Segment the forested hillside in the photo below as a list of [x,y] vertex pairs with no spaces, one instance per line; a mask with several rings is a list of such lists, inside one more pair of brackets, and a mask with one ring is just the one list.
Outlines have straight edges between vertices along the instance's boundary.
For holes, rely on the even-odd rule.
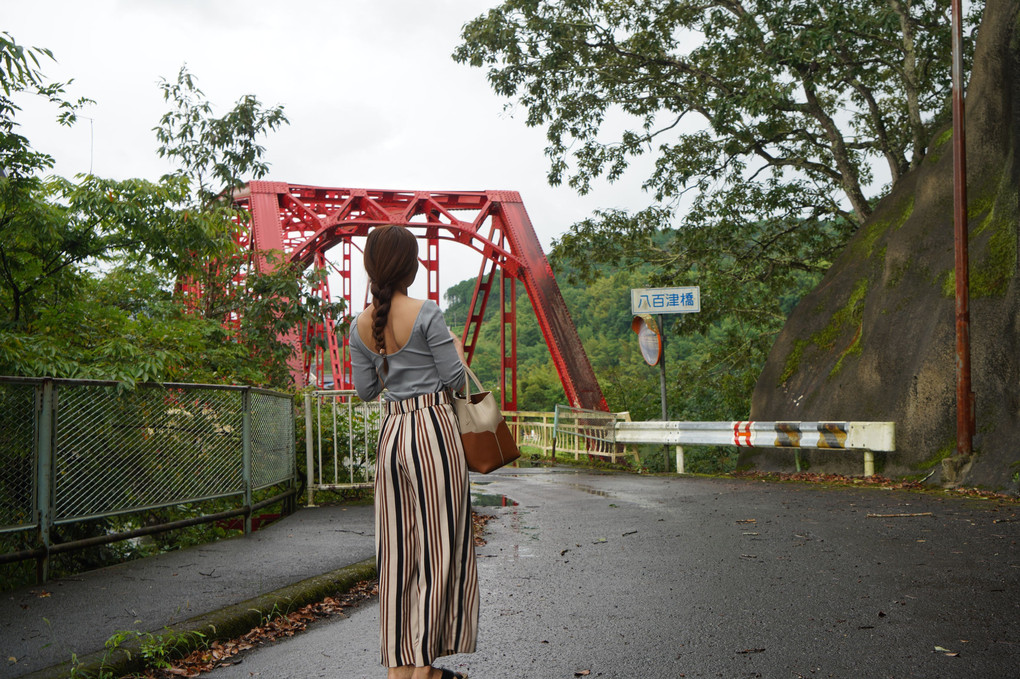
[[[666,316],[666,356],[668,407],[671,419],[704,420],[747,419],[750,406],[750,395],[775,334],[782,325],[782,319],[734,314],[708,324],[683,316]],[[552,260],[563,296],[611,411],[629,411],[634,419],[657,419],[661,417],[659,368],[645,364],[631,327],[630,288],[649,286],[649,266],[600,266],[582,279],[577,271]],[[519,382],[518,405],[521,410],[552,410],[556,404],[566,404],[565,394],[523,285],[518,286],[517,314]],[[472,366],[487,388],[498,388],[499,370],[500,330],[497,315],[498,296],[493,295],[488,306]],[[447,322],[459,335],[467,317],[475,280],[469,279],[450,287],[445,294]],[[792,295],[783,305],[786,313],[794,306],[798,296]],[[711,291],[702,290],[703,306],[712,304]]]

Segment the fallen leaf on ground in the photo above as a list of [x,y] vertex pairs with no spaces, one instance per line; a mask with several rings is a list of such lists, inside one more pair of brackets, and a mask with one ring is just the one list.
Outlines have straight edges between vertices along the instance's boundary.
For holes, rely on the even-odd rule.
[[472,512],[472,518],[474,542],[476,546],[484,546],[487,542],[483,536],[486,527],[489,522],[496,517],[492,515],[479,514],[475,512]]
[[170,668],[148,670],[144,676],[150,679],[167,679],[171,677],[195,677],[219,667],[234,664],[233,657],[262,643],[292,636],[297,632],[305,629],[311,621],[332,616],[344,616],[343,610],[378,594],[377,581],[369,580],[357,583],[340,597],[326,597],[320,601],[306,606],[287,615],[274,618],[236,639],[212,642],[207,649],[198,650],[178,661]]
[[574,675],[576,677],[586,676],[590,675],[590,670],[585,669],[587,670],[583,670],[575,672]]
[[[823,474],[807,472],[786,473],[776,472],[746,471],[736,471],[729,474],[736,478],[747,478],[759,480],[788,481],[835,484],[853,486],[877,486],[887,489],[922,490],[926,487],[922,482],[909,480],[895,480],[876,475],[868,477],[855,477],[833,474]],[[997,500],[1015,504],[1018,500],[1015,496],[1004,493],[995,493],[975,488],[957,488],[952,492],[980,498]]]

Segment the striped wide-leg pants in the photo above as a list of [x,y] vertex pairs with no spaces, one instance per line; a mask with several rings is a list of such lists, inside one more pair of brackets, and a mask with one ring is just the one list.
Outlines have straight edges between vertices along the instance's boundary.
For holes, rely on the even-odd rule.
[[375,515],[379,586],[382,664],[388,667],[430,665],[437,657],[476,650],[479,595],[471,516],[468,474],[454,412],[446,393],[437,393],[386,404],[386,416],[381,426],[375,485]]

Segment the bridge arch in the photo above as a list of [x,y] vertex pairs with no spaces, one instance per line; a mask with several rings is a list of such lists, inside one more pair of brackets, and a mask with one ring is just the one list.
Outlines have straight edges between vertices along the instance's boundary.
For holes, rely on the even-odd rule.
[[[519,194],[511,191],[411,191],[316,187],[254,180],[235,196],[235,201],[252,215],[247,233],[240,234],[243,244],[254,252],[277,249],[304,266],[327,267],[325,252],[335,247],[341,247],[340,273],[347,309],[351,309],[352,249],[375,225],[400,224],[426,242],[422,262],[427,274],[427,296],[439,304],[439,241],[454,241],[481,253],[482,260],[462,338],[469,364],[474,354],[480,328],[492,291],[497,293],[500,305],[501,339],[501,391],[504,409],[517,409],[516,310],[516,284],[523,283],[571,406],[607,411],[606,402]],[[338,338],[330,331],[333,319],[302,331],[319,334],[329,348],[322,358],[305,357],[305,375],[312,360],[317,360],[320,375],[327,359],[339,387],[351,385],[350,353],[346,337]],[[330,298],[327,282],[313,293]],[[255,257],[256,267],[272,266],[263,259]]]

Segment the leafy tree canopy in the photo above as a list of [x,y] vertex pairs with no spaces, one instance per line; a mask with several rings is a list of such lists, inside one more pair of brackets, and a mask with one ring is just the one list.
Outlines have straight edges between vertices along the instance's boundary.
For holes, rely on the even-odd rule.
[[[302,278],[299,270],[281,263],[273,273],[260,273],[236,242],[237,223],[247,217],[233,208],[231,191],[243,183],[241,177],[261,178],[268,170],[258,138],[286,122],[282,107],[265,108],[252,96],[243,97],[225,116],[218,118],[185,67],[175,82],[162,82],[165,99],[173,106],[156,129],[160,155],[177,161],[180,169],[155,181],[141,179],[111,180],[89,175],[68,179],[46,175],[54,159],[32,149],[30,142],[18,133],[16,96],[43,96],[55,105],[59,122],[69,125],[88,100],[66,101],[66,83],[50,83],[41,72],[40,60],[53,58],[49,49],[20,47],[8,34],[0,34],[0,369],[0,374],[116,379],[131,383],[142,380],[228,382],[291,387],[288,363],[295,348],[282,337],[294,327],[322,317],[325,305],[304,293],[317,274]],[[199,281],[206,291],[202,305],[187,313],[173,291],[182,280]]]
[[[486,70],[493,89],[527,111],[527,124],[547,128],[550,183],[566,182],[581,194],[590,191],[595,178],[618,179],[635,157],[650,155],[655,163],[643,186],[652,196],[648,209],[632,214],[607,209],[573,226],[557,243],[556,253],[590,279],[598,262],[644,261],[656,264],[649,284],[700,283],[707,306],[695,321],[701,328],[743,309],[781,319],[762,329],[775,333],[785,315],[784,300],[823,272],[887,187],[876,181],[875,169],[884,167],[892,183],[923,160],[933,136],[949,119],[950,53],[949,0],[509,0],[465,25],[454,59]],[[663,230],[674,236],[665,246],[651,236]],[[964,47],[968,62],[973,48],[968,29]],[[972,27],[983,4],[978,2],[968,22]]]

